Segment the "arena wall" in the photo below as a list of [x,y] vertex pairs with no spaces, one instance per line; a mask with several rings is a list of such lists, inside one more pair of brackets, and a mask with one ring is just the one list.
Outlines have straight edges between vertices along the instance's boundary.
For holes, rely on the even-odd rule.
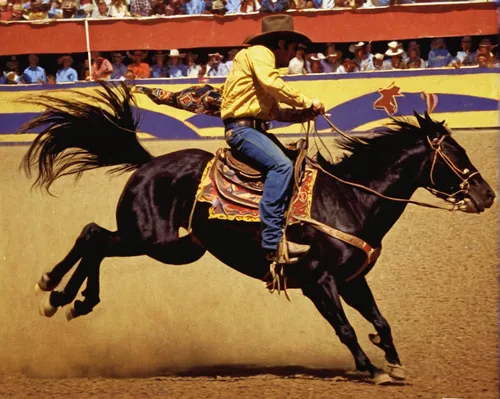
[[[353,132],[373,131],[390,121],[389,117],[412,115],[414,110],[420,113],[427,111],[437,120],[446,120],[450,128],[460,129],[499,128],[498,109],[499,92],[497,70],[467,69],[416,70],[347,74],[342,75],[330,74],[284,77],[296,88],[308,95],[320,98],[325,103],[332,122],[342,130]],[[199,115],[165,106],[156,105],[144,95],[138,95],[137,104],[141,114],[139,129],[142,138],[191,140],[195,139],[222,138],[223,132],[221,118],[204,115]],[[41,109],[28,101],[39,94],[60,90],[62,96],[69,95],[68,88],[88,93],[99,88],[97,83],[77,83],[53,86],[33,85],[0,86],[0,143],[14,143],[33,140],[33,134],[21,135],[15,134],[23,124],[39,113]],[[196,79],[151,79],[134,82],[135,84],[178,91],[200,82]],[[285,136],[294,136],[301,133],[301,126],[274,122],[271,132]],[[331,130],[324,120],[318,119],[317,129],[327,135]],[[214,78],[207,82],[216,86],[223,84],[223,78]]]

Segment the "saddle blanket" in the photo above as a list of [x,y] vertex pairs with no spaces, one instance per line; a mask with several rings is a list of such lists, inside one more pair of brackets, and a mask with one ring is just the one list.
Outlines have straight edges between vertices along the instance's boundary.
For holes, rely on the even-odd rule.
[[[197,193],[197,201],[210,203],[209,218],[235,221],[260,222],[258,205],[261,199],[263,186],[262,180],[253,181],[241,180],[235,172],[218,162],[216,157],[206,165]],[[300,186],[291,201],[290,225],[299,221],[292,217],[297,216],[310,218],[313,191],[317,170],[306,166]]]

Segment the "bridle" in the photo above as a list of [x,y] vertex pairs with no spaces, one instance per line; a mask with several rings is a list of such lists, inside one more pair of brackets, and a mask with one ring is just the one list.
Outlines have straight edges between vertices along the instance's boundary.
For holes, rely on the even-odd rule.
[[[434,152],[434,155],[430,171],[430,181],[432,186],[425,188],[430,192],[436,196],[445,200],[448,202],[460,205],[462,200],[457,200],[457,196],[461,194],[465,196],[467,195],[470,189],[469,179],[480,173],[477,171],[472,173],[466,168],[462,170],[456,166],[446,153],[442,149],[442,144],[446,137],[450,135],[445,134],[439,139],[436,138],[432,140],[427,135],[427,139],[431,148]],[[454,172],[461,181],[459,190],[451,194],[437,190],[434,178],[435,167],[438,157],[440,157],[453,173]]]
[[[425,187],[427,190],[437,197],[443,199],[447,202],[452,204],[451,208],[424,202],[387,196],[361,184],[347,181],[327,171],[316,161],[306,156],[306,160],[311,166],[320,170],[331,177],[344,184],[359,188],[371,193],[381,198],[397,202],[403,202],[434,209],[441,209],[451,211],[460,210],[465,203],[464,199],[456,199],[459,194],[467,195],[470,188],[469,180],[480,172],[477,171],[472,173],[466,168],[462,172],[444,152],[441,146],[444,140],[450,134],[445,134],[439,139],[436,138],[432,140],[427,135],[427,139],[434,152],[430,173],[430,181],[432,186]],[[460,190],[453,193],[448,193],[440,191],[435,188],[434,172],[438,156],[442,159],[449,168],[461,179]],[[326,115],[322,115],[333,130],[337,131],[342,136],[349,141],[367,144],[363,140],[349,135],[344,132],[334,125]],[[329,150],[322,140],[316,128],[315,123],[313,131],[327,150]],[[309,141],[309,123],[306,132],[306,141]]]

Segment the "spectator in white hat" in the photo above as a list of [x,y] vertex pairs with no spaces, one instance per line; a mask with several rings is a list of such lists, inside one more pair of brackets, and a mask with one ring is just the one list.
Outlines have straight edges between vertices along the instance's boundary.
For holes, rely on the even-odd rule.
[[363,72],[364,71],[369,71],[374,69],[372,59],[372,55],[366,53],[366,44],[363,42],[357,42],[359,43],[353,44],[349,47],[349,51],[355,55],[354,61],[357,65],[359,71]]
[[404,51],[403,44],[396,41],[392,41],[388,43],[388,48],[395,52],[399,49],[403,50],[402,51],[402,55],[401,56],[403,61],[406,61],[408,58],[407,53]]
[[399,47],[391,47],[386,51],[385,55],[391,58],[384,61],[382,69],[385,70],[404,69],[408,69],[402,58],[404,52],[402,48],[398,46]]
[[383,70],[384,56],[384,55],[380,53],[376,53],[373,58],[374,71],[375,70]]
[[321,53],[316,53],[318,54],[313,54],[310,58],[310,64],[308,72],[311,73],[317,74],[318,73],[323,73],[323,69],[322,62],[327,58]]
[[185,53],[180,53],[178,49],[171,49],[168,54],[169,60],[169,65],[168,76],[172,78],[178,78],[187,76],[187,67],[182,63],[181,59],[185,58]]
[[338,68],[342,66],[342,52],[341,52],[337,50],[333,50],[335,51],[331,52],[325,57],[326,59],[322,61],[323,71],[325,73],[336,73],[338,69]]

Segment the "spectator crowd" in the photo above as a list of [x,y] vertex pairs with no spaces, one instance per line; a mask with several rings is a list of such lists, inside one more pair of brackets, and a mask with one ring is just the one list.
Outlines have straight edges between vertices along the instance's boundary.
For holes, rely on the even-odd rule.
[[[330,73],[348,73],[406,69],[474,67],[483,68],[500,67],[499,61],[493,52],[496,47],[489,38],[482,38],[474,50],[472,37],[466,36],[460,39],[460,48],[454,56],[449,51],[443,38],[432,39],[426,59],[421,55],[420,44],[415,41],[410,41],[405,49],[402,43],[395,41],[386,44],[360,42],[349,45],[347,50],[351,55],[346,58],[336,44],[328,43],[323,45],[311,44],[278,42],[274,51],[277,66],[282,74],[294,75]],[[47,74],[37,55],[32,54],[27,57],[27,67],[21,71],[18,56],[12,56],[5,64],[4,72],[0,77],[0,84],[28,84],[35,83],[52,84],[91,80],[128,80],[155,78],[197,78],[226,77],[231,69],[233,59],[244,46],[229,50],[226,56],[220,52],[208,53],[207,63],[199,63],[197,54],[190,51],[184,53],[172,48],[168,52],[156,51],[152,54],[141,50],[111,53],[109,59],[105,54],[98,52],[91,52],[91,68],[89,68],[88,58],[84,58],[79,66],[74,69],[72,55],[64,55],[57,58],[57,68]],[[309,51],[308,46],[323,46],[323,52]],[[385,48],[385,52],[373,52],[374,47]]]
[[[257,12],[283,12],[289,10],[348,8],[388,6],[396,0],[0,0],[0,20],[7,21],[55,19],[116,17],[115,18],[156,16],[188,15],[211,14],[221,15]],[[397,4],[414,3],[417,0],[397,0]]]

